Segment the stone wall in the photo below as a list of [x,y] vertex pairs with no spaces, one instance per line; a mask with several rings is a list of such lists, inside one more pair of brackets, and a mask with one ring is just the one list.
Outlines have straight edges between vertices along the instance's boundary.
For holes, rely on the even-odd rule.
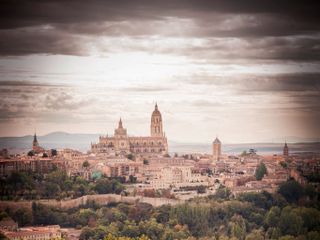
[[[126,202],[130,203],[141,202],[150,204],[154,206],[154,207],[158,207],[162,205],[169,204],[173,205],[180,204],[184,202],[183,200],[179,200],[164,198],[154,198],[138,196],[132,197],[134,196],[124,196],[113,194],[103,194],[99,195],[88,195],[80,197],[75,199],[63,200],[58,201],[53,199],[47,200],[35,200],[34,202],[53,207],[67,209],[80,206],[85,204],[89,201],[94,201],[98,204],[105,205],[111,202]],[[27,208],[31,209],[33,201],[0,201],[0,209],[3,210],[7,208],[16,209],[23,208]]]

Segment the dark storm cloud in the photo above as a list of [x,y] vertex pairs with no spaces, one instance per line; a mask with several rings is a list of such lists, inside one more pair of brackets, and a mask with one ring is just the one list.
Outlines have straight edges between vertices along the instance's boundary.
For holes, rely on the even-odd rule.
[[195,85],[203,85],[223,87],[230,90],[235,90],[240,93],[240,92],[245,94],[249,92],[261,93],[280,92],[301,92],[310,91],[319,96],[320,98],[320,73],[296,73],[294,74],[276,74],[243,75],[239,75],[231,78],[227,76],[226,77],[205,75],[196,75],[191,78],[193,79],[188,81],[188,82]]
[[7,87],[53,87],[66,86],[64,85],[56,84],[52,84],[40,82],[24,81],[0,81],[0,88]]
[[52,54],[79,55],[84,55],[85,51],[81,45],[82,41],[80,37],[76,37],[69,34],[65,32],[61,32],[56,30],[44,29],[41,27],[39,28],[34,28],[10,30],[4,30],[0,31],[0,51],[1,55],[16,55],[39,54],[43,53]]
[[276,37],[254,38],[207,38],[203,44],[199,45],[185,45],[174,47],[166,47],[168,48],[161,47],[157,48],[156,45],[145,49],[153,52],[168,53],[191,57],[195,59],[201,59],[206,60],[207,63],[214,62],[218,60],[230,60],[234,61],[239,59],[248,60],[252,59],[255,60],[281,60],[304,61],[320,61],[320,36],[291,36],[289,37]]
[[137,19],[159,19],[168,16],[176,16],[184,18],[193,17],[199,17],[199,15],[212,12],[213,13],[221,12],[222,13],[243,14],[266,13],[290,16],[294,19],[301,20],[311,23],[315,23],[319,18],[319,3],[315,1],[285,1],[270,2],[269,0],[232,1],[218,0],[166,0],[160,1],[138,0],[134,1],[130,0],[106,1],[100,0],[88,1],[84,0],[58,1],[42,0],[44,1],[32,0],[19,1],[17,0],[7,0],[1,2],[0,9],[0,20],[2,28],[12,28],[46,24],[63,23],[71,23],[94,22],[115,20],[119,21]]
[[[147,40],[149,36],[168,36],[208,38],[217,37],[253,38],[271,36],[315,35],[320,29],[319,18],[319,3],[315,1],[282,1],[272,2],[268,0],[256,1],[194,0],[176,0],[152,1],[146,0],[134,1],[130,0],[108,1],[97,0],[91,1],[80,0],[76,1],[24,0],[26,1],[9,0],[0,2],[0,44],[0,55],[50,54],[86,55],[88,50],[87,45],[93,41],[87,36],[144,36]],[[297,51],[286,56],[295,60],[318,59],[318,49],[314,57],[309,50],[309,46],[304,45]],[[282,59],[285,53],[280,53],[269,58]],[[201,53],[201,49],[195,48],[189,52],[196,51]],[[254,52],[254,56],[261,56],[258,52]],[[319,44],[319,37],[314,40]],[[271,48],[275,43],[270,42]],[[306,54],[300,53],[306,50]]]

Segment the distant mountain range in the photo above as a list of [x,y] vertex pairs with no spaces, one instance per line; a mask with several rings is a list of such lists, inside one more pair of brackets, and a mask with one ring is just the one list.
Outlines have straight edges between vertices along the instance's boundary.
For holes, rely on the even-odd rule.
[[[47,149],[55,149],[70,148],[79,150],[85,152],[89,150],[91,142],[98,142],[99,136],[102,134],[77,134],[62,132],[55,132],[42,136],[38,136],[38,140],[41,146]],[[238,154],[245,150],[252,148],[256,149],[260,153],[282,153],[283,142],[277,143],[273,141],[270,143],[252,143],[230,144],[223,144],[222,147],[223,152],[233,154]],[[33,138],[32,134],[27,136],[17,137],[0,137],[0,149],[7,148],[10,153],[17,153],[26,152],[31,149]],[[211,153],[212,150],[211,143],[206,144],[202,143],[186,143],[171,141],[169,141],[169,151],[172,153]],[[295,138],[301,140],[301,141],[294,143],[290,143],[289,146],[291,152],[320,152],[320,141],[307,141],[312,139]]]

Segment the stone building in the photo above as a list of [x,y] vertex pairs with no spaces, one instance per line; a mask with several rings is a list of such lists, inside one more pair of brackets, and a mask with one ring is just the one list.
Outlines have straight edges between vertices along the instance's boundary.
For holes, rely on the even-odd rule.
[[10,159],[1,159],[0,162],[0,176],[7,176],[11,175],[11,173],[15,172],[26,171],[30,171],[45,174],[43,173],[48,173],[57,167],[61,169],[65,169],[66,161],[60,160],[61,159],[45,158],[14,158]]
[[284,157],[288,157],[289,155],[289,149],[287,144],[286,141],[283,149],[283,155]]
[[221,142],[216,136],[216,139],[214,140],[212,145],[213,149],[213,161],[219,161],[221,156]]
[[150,136],[138,137],[132,137],[127,135],[127,129],[123,127],[123,124],[121,118],[118,124],[118,128],[114,132],[114,136],[99,136],[99,143],[91,143],[91,151],[94,153],[113,153],[123,155],[131,153],[142,155],[159,154],[164,154],[168,153],[168,148],[167,139],[163,130],[162,117],[157,105],[157,103],[151,117],[150,132]]
[[35,153],[43,153],[45,151],[44,148],[41,147],[38,142],[37,137],[35,132],[33,141],[32,145],[32,149],[34,152]]
[[4,232],[4,234],[8,239],[17,240],[46,240],[57,239],[61,239],[62,236],[60,226],[58,225],[51,225],[49,226],[29,227],[21,228],[17,231],[12,231]]

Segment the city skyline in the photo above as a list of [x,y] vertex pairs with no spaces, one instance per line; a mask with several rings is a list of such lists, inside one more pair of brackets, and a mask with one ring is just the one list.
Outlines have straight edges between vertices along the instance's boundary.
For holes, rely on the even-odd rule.
[[289,6],[281,1],[276,5],[263,1],[258,4],[254,2],[196,1],[166,1],[162,3],[144,1],[94,2],[89,5],[84,1],[61,3],[53,1],[26,1],[18,5],[5,1],[2,5],[0,17],[0,80],[1,104],[0,122],[1,136],[19,136],[33,134],[34,128],[41,135],[57,131],[76,133],[112,133],[120,117],[131,135],[142,136],[148,133],[149,115],[157,101],[163,115],[164,127],[169,140],[184,142],[212,142],[217,135],[225,142],[261,142],[272,139],[285,139],[291,136],[318,139],[320,135],[320,108],[318,103],[320,96],[319,31],[317,3],[304,4],[294,0]]

